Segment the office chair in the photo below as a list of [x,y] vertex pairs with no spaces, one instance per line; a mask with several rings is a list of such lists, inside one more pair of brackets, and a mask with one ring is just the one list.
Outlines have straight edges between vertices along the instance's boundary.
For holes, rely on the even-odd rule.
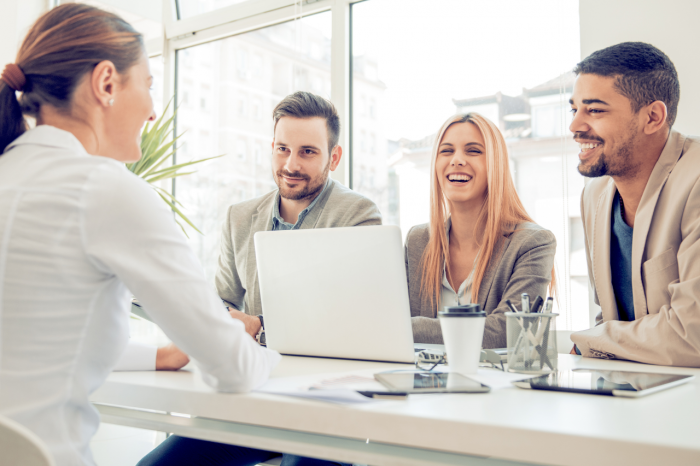
[[0,452],[2,452],[0,459],[0,465],[45,466],[55,466],[54,462],[43,442],[33,433],[23,426],[12,420],[0,415]]

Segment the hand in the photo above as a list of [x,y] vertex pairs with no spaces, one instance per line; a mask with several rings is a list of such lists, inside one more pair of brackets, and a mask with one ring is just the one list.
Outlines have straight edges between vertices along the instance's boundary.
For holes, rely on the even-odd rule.
[[575,344],[572,348],[572,351],[571,349],[570,354],[577,355],[579,354],[576,351],[576,346]]
[[256,316],[251,316],[245,313],[229,307],[229,313],[231,317],[240,321],[244,323],[245,327],[245,331],[255,339],[261,327],[260,319]]
[[189,361],[189,357],[172,343],[171,343],[163,347],[159,348],[158,347],[156,359],[156,370],[177,370],[185,366]]

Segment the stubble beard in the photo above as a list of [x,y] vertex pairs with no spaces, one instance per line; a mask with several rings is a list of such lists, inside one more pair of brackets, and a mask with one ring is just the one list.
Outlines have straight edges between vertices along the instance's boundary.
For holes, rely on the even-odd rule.
[[[330,170],[331,157],[322,174],[313,179],[307,175],[299,173],[291,173],[281,169],[274,173],[274,179],[277,185],[282,198],[289,200],[297,201],[316,197],[323,188],[327,180]],[[292,188],[287,188],[284,184],[283,175],[295,178],[299,177],[304,178],[307,182],[306,186],[300,190]]]
[[584,176],[593,178],[597,177],[608,176],[620,178],[625,178],[634,177],[638,171],[640,163],[634,160],[634,143],[637,136],[637,132],[633,126],[630,126],[627,137],[616,152],[609,156],[603,151],[593,165],[586,166],[582,160],[577,167],[580,174]]

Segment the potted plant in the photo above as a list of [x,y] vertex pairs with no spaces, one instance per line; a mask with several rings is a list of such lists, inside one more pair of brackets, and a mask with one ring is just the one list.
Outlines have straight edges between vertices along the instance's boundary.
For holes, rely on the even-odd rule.
[[174,154],[176,148],[175,144],[182,135],[171,137],[173,132],[173,123],[177,112],[176,108],[168,119],[164,120],[172,100],[166,107],[162,115],[152,125],[148,121],[142,132],[141,141],[142,158],[137,162],[125,164],[129,170],[151,184],[160,197],[170,206],[176,215],[175,220],[182,229],[186,236],[188,236],[181,221],[185,222],[197,232],[203,234],[183,213],[180,209],[182,205],[172,194],[154,183],[163,180],[172,179],[194,173],[193,171],[183,172],[178,171],[184,168],[223,156],[224,154],[199,160],[172,165],[164,165]]

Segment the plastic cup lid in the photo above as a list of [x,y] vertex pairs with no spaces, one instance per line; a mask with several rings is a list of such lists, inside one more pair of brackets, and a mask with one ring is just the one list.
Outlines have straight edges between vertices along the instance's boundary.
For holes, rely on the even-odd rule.
[[437,314],[441,317],[485,317],[485,312],[481,310],[480,304],[466,304],[468,305],[448,306],[444,307],[443,310]]

